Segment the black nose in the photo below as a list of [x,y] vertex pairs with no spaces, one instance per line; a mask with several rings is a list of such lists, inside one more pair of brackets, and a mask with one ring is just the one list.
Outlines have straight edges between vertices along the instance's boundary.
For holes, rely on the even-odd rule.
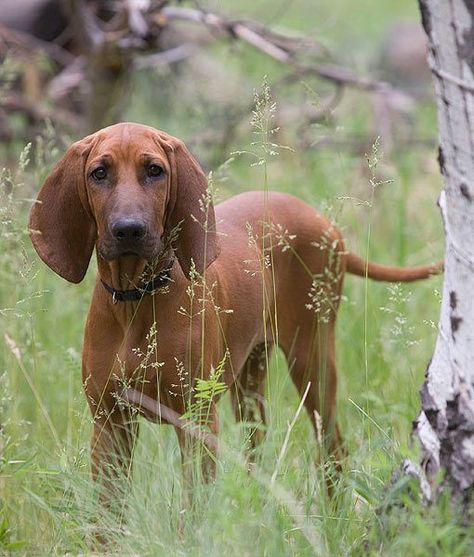
[[144,223],[138,220],[131,218],[123,218],[119,219],[112,224],[111,229],[114,238],[120,241],[134,241],[141,240],[145,236],[146,230]]

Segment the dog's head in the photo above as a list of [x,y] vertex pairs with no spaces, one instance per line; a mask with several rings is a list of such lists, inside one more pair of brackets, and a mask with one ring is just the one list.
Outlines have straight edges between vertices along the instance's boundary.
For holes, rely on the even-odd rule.
[[111,261],[125,255],[135,255],[148,261],[157,257],[165,247],[164,243],[173,233],[177,233],[174,247],[183,272],[187,277],[193,260],[198,272],[202,272],[218,255],[213,205],[204,202],[207,186],[206,178],[201,168],[181,141],[153,128],[136,124],[122,123],[101,130],[72,145],[47,178],[30,213],[29,229],[34,247],[45,263],[59,275],[71,282],[80,282],[85,274],[95,245],[100,258]]

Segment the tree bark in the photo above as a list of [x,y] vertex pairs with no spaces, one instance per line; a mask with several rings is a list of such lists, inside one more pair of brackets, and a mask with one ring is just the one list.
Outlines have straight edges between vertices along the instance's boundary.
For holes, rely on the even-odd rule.
[[419,0],[422,22],[429,41],[429,59],[436,90],[440,144],[439,151],[439,166],[445,182],[439,201],[444,224],[446,248],[445,255],[445,271],[439,330],[433,357],[428,366],[424,385],[421,390],[421,411],[415,423],[415,430],[421,443],[422,453],[422,467],[432,484],[439,469],[444,471],[442,486],[449,486],[455,496],[466,495],[474,483],[474,0]]

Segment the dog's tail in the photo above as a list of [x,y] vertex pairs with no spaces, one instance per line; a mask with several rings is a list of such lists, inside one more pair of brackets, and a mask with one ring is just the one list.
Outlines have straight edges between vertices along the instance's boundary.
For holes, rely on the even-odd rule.
[[352,252],[347,252],[346,257],[346,266],[347,272],[358,276],[371,278],[378,281],[397,282],[408,282],[426,278],[443,272],[444,264],[440,262],[433,264],[429,264],[406,268],[400,267],[387,266],[367,261]]

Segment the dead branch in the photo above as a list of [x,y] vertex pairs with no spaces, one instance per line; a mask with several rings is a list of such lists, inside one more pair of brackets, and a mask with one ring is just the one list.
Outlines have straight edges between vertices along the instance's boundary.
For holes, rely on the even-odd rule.
[[50,120],[56,124],[70,128],[77,127],[79,123],[79,117],[68,111],[55,109],[55,110],[39,107],[34,103],[22,96],[15,93],[15,95],[7,95],[2,98],[1,108],[7,112],[18,112],[24,114],[32,123],[41,123],[46,120]]
[[[59,65],[59,72],[46,84],[45,91],[55,102],[61,100],[69,111],[77,111],[77,102],[71,109],[67,99],[75,90],[79,91],[81,111],[89,115],[89,129],[101,127],[119,119],[132,71],[165,65],[171,67],[193,56],[202,49],[219,40],[239,40],[290,69],[290,73],[280,83],[299,83],[303,77],[313,77],[333,83],[336,90],[319,105],[298,112],[303,121],[300,130],[322,120],[332,113],[342,98],[343,90],[348,87],[375,94],[379,108],[383,104],[381,111],[384,115],[395,106],[409,107],[411,101],[409,96],[386,83],[360,76],[348,68],[320,62],[331,57],[317,42],[306,37],[278,32],[254,21],[233,20],[197,7],[185,7],[181,5],[172,5],[166,0],[117,0],[89,2],[82,0],[70,0],[70,24],[68,30],[73,32],[74,54],[56,44],[43,41],[25,33],[0,27],[0,55],[7,47],[25,52],[43,51]],[[180,22],[187,22],[207,29],[208,35],[195,37],[187,29],[183,31],[175,26]],[[236,119],[233,118],[223,135],[230,138],[236,128]],[[166,30],[172,38],[171,45],[162,39]]]
[[302,38],[293,38],[268,30],[264,27],[253,23],[249,24],[242,21],[232,21],[215,14],[192,8],[172,6],[165,6],[161,11],[162,16],[170,20],[183,20],[202,24],[218,30],[223,34],[231,37],[241,39],[277,61],[291,66],[295,73],[302,76],[312,74],[342,86],[348,86],[368,91],[376,91],[389,93],[393,88],[387,83],[361,77],[347,68],[335,65],[323,64],[312,64],[308,65],[298,62],[296,58]]
[[17,50],[23,53],[29,54],[32,52],[42,52],[61,66],[66,66],[74,61],[75,56],[57,44],[39,39],[30,34],[23,31],[10,29],[0,24],[0,55],[5,56],[8,51],[13,51]]

